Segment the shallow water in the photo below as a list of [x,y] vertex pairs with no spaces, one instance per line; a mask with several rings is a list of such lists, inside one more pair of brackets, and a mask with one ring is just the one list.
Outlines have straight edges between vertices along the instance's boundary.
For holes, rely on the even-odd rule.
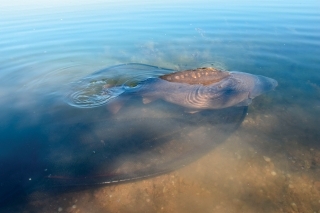
[[[316,1],[275,1],[243,2],[227,1],[222,2],[190,1],[163,1],[159,3],[119,1],[115,2],[91,1],[64,1],[49,2],[45,5],[35,0],[27,4],[17,1],[4,2],[0,10],[0,93],[1,171],[2,196],[11,198],[3,202],[1,210],[8,212],[112,212],[320,212],[320,138],[318,121],[320,113],[320,42],[320,4]],[[71,106],[69,99],[81,81],[97,71],[116,65],[126,63],[142,63],[164,68],[168,70],[141,71],[118,73],[113,79],[112,84],[127,82],[134,84],[141,80],[174,71],[205,66],[212,66],[225,70],[234,70],[267,76],[276,79],[280,85],[275,90],[254,99],[243,122],[237,130],[228,129],[227,133],[215,138],[213,129],[220,126],[215,112],[202,112],[198,114],[187,114],[181,108],[160,102],[144,106],[139,99],[132,99],[114,116],[108,110],[104,102],[95,108],[82,108]],[[154,160],[148,165],[130,164],[132,155],[125,155],[122,169],[119,173],[110,172],[110,167],[118,165],[116,160],[108,165],[101,163],[102,154],[98,150],[107,150],[103,135],[110,134],[120,143],[130,141],[129,146],[135,147],[135,142],[125,138],[131,123],[133,129],[127,137],[143,141],[150,139],[158,145],[158,151],[164,150],[166,158]],[[132,182],[94,187],[66,188],[64,183],[93,182],[81,178],[94,168],[95,174],[102,172],[108,181],[122,172],[132,174],[136,171],[153,168],[155,164],[163,166],[160,172],[175,169],[171,172]],[[188,157],[179,158],[169,148],[180,146],[178,142],[190,140],[189,146],[182,146],[181,154],[194,149],[189,160],[167,169],[170,160],[177,162]],[[194,143],[205,144],[213,138],[216,144],[205,151],[195,148]],[[42,178],[56,172],[48,185],[64,185],[53,191]],[[153,159],[147,151],[146,157],[140,156],[140,161]],[[138,151],[151,150],[141,146]],[[79,177],[70,181],[66,177]]]

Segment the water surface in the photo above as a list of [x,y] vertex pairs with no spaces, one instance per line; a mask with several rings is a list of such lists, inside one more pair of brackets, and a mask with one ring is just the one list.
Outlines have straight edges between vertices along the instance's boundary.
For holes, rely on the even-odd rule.
[[[7,212],[66,212],[158,212],[318,212],[320,208],[320,183],[319,174],[320,156],[318,119],[320,114],[320,67],[319,63],[320,47],[320,4],[316,1],[284,1],[236,2],[231,0],[222,2],[192,1],[137,2],[87,1],[49,2],[44,4],[35,0],[27,4],[17,1],[5,2],[0,10],[0,87],[1,169],[1,187],[6,183],[14,184],[4,194],[13,195],[22,187],[25,191],[19,194],[17,201],[2,207]],[[95,72],[117,64],[140,63],[166,68],[164,71],[130,71],[122,73],[114,79],[118,82],[134,81],[174,71],[205,66],[212,66],[226,70],[234,70],[267,76],[276,79],[279,84],[276,90],[255,99],[248,109],[248,114],[236,132],[230,132],[211,149],[191,161],[181,169],[148,179],[121,184],[82,189],[64,188],[58,191],[30,190],[40,183],[35,182],[51,171],[68,171],[79,177],[96,166],[94,158],[99,157],[99,149],[105,150],[104,140],[98,137],[109,131],[116,137],[127,134],[120,122],[142,124],[164,129],[160,131],[140,129],[138,136],[149,139],[172,129],[169,142],[190,139],[194,142],[202,143],[211,140],[209,128],[217,125],[207,120],[216,113],[203,112],[194,116],[184,113],[182,109],[163,103],[145,106],[138,100],[131,100],[116,117],[118,122],[113,126],[108,119],[112,116],[104,104],[89,109],[71,106],[68,98],[77,84]],[[79,150],[85,154],[77,159],[81,170],[65,168]],[[59,162],[61,166],[49,167],[38,163],[39,158],[43,162]],[[26,174],[25,170],[37,175],[21,180],[19,174]],[[128,163],[125,169],[132,167]],[[63,139],[69,143],[62,143]]]

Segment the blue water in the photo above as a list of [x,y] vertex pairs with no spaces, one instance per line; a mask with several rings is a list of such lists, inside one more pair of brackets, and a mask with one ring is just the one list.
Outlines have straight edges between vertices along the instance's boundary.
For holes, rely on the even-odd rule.
[[[32,1],[27,3],[15,0],[1,3],[0,12],[0,117],[1,139],[0,166],[11,175],[1,174],[0,186],[7,184],[10,178],[24,183],[12,183],[12,192],[6,191],[11,196],[16,196],[17,186],[24,189],[24,193],[18,192],[20,198],[5,207],[6,212],[20,212],[22,208],[30,212],[76,211],[141,212],[159,211],[172,212],[318,212],[320,208],[320,145],[319,121],[320,113],[320,4],[317,0],[299,1],[166,1],[157,2],[139,1],[60,1],[50,2]],[[117,73],[106,73],[106,77],[115,85],[130,81],[133,85],[141,80],[170,72],[206,66],[211,66],[224,70],[232,70],[267,76],[277,80],[279,85],[276,90],[256,98],[248,109],[248,114],[237,131],[228,135],[210,155],[174,173],[126,185],[109,186],[91,191],[80,190],[72,194],[68,191],[38,195],[37,190],[27,191],[39,183],[30,183],[29,179],[39,179],[46,167],[36,161],[43,158],[46,163],[61,158],[58,165],[66,171],[74,169],[66,166],[78,152],[90,151],[79,158],[76,165],[83,168],[78,174],[83,174],[95,165],[95,161],[85,164],[99,148],[105,150],[105,141],[99,137],[107,132],[117,138],[127,134],[128,123],[137,122],[141,116],[141,123],[162,130],[156,131],[141,131],[138,136],[146,140],[172,130],[170,143],[190,139],[201,142],[210,140],[215,137],[209,133],[210,116],[205,113],[193,116],[186,115],[177,108],[159,102],[152,108],[145,107],[135,100],[116,117],[105,122],[106,115],[111,116],[103,104],[96,108],[86,109],[70,104],[70,97],[85,78],[98,71],[115,65],[129,63],[142,63],[160,68],[149,70],[134,69]],[[38,174],[25,180],[14,177],[26,173],[24,168],[32,168],[30,174]],[[24,164],[19,163],[19,156],[35,156],[40,157]],[[86,206],[75,201],[82,199],[90,203]],[[89,128],[95,135],[82,133]],[[68,141],[66,149],[61,141]],[[81,131],[74,141],[72,137]],[[124,168],[133,166],[128,163]],[[169,153],[168,148],[162,148]]]

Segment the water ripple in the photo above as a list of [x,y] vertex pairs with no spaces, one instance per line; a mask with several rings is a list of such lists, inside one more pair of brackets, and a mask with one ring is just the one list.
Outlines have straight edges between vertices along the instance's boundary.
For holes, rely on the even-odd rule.
[[[76,91],[75,91],[69,95],[67,102],[69,105],[80,108],[91,108],[100,106],[105,104],[114,98],[122,94],[125,90],[125,88],[121,86],[115,87],[112,85],[108,85],[107,81],[97,81],[95,82],[91,82],[85,85],[81,88],[76,88]],[[107,88],[110,86],[112,88]]]

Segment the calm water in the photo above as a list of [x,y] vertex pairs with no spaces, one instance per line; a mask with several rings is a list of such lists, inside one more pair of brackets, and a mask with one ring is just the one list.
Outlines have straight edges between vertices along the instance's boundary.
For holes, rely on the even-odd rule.
[[[163,1],[156,3],[137,1],[60,1],[43,3],[35,0],[27,4],[16,0],[0,4],[0,32],[0,163],[1,211],[8,212],[111,212],[320,212],[320,135],[319,131],[320,103],[320,3],[316,1],[241,1]],[[135,85],[142,80],[171,72],[204,66],[212,66],[225,70],[234,70],[267,76],[276,79],[279,84],[276,90],[256,98],[248,108],[235,108],[189,114],[179,107],[162,102],[145,105],[138,99],[120,99],[124,104],[118,113],[112,114],[113,107],[105,103],[110,94],[97,93],[94,85],[108,84],[117,85],[125,83],[130,86]],[[140,180],[95,187],[66,187],[72,185],[93,184],[146,177],[151,174],[155,176]],[[155,66],[149,69],[134,68],[115,70],[105,68],[128,63],[140,63]],[[87,89],[84,97],[83,88]],[[95,80],[97,70],[99,75]]]

